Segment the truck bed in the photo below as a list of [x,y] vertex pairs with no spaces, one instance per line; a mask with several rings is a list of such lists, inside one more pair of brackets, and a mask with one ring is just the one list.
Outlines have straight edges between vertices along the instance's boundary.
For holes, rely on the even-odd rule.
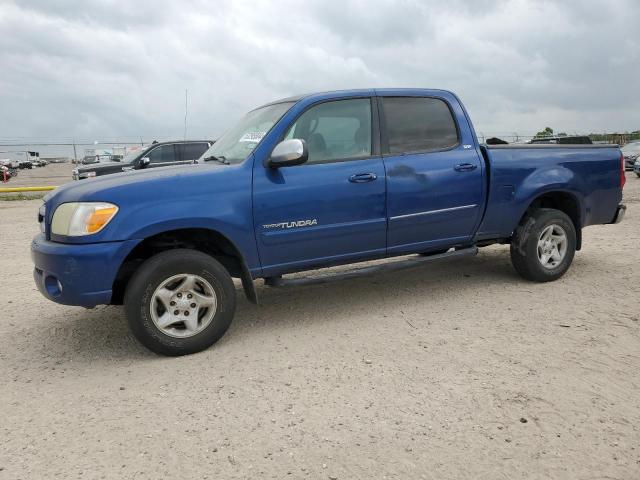
[[580,227],[611,222],[621,199],[620,176],[620,151],[618,145],[602,144],[588,145],[530,144],[510,145],[482,145],[481,149],[487,168],[488,196],[485,213],[477,235],[477,240],[509,237],[531,203],[547,192],[562,192],[577,202]]

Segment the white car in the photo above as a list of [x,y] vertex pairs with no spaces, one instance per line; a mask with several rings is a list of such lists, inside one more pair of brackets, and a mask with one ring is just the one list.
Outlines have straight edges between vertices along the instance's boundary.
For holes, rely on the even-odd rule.
[[1,165],[8,168],[18,168],[19,164],[19,160],[4,159],[0,159],[0,165]]
[[625,170],[634,170],[634,164],[639,157],[640,159],[640,141],[633,141],[628,143],[621,148],[621,151],[624,157],[625,166]]

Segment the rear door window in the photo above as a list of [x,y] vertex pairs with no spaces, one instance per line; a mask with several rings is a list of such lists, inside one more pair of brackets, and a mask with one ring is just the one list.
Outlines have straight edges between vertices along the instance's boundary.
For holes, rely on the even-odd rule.
[[448,105],[441,99],[421,97],[382,97],[383,111],[386,139],[386,153],[397,154],[448,149],[459,143],[457,127]]

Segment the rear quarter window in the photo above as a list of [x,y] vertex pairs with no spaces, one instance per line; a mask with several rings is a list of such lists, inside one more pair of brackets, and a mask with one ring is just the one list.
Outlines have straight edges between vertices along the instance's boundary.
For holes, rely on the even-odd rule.
[[451,112],[447,104],[442,99],[419,97],[383,97],[382,103],[387,144],[387,153],[396,154],[447,149],[453,147],[459,143],[458,130]]

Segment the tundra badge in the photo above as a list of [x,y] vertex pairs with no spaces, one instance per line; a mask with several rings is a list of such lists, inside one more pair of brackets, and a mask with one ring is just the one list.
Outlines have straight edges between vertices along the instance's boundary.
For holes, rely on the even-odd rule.
[[293,228],[310,226],[317,225],[317,219],[310,219],[308,220],[304,220],[285,222],[276,223],[263,225],[263,228],[268,229],[276,228],[285,229]]

